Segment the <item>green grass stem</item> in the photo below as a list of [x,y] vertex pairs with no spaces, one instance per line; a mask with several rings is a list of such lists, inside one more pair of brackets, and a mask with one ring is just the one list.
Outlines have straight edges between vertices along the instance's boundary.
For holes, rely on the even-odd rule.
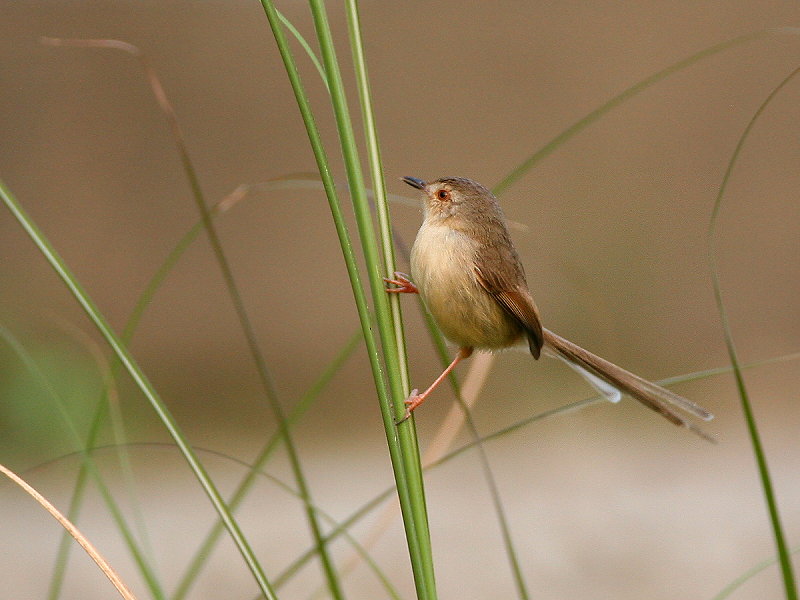
[[365,254],[378,325],[386,361],[386,372],[383,367],[373,333],[366,297],[360,278],[323,145],[300,76],[278,19],[273,2],[261,0],[268,19],[297,101],[324,185],[344,256],[366,342],[397,486],[418,593],[421,598],[434,598],[430,544],[416,441],[412,424],[395,429],[392,405],[386,387],[386,373],[397,413],[402,410],[402,401],[405,397],[399,373],[388,300],[385,296],[371,221],[342,83],[324,8],[320,2],[312,2],[312,10],[336,119],[362,244]]
[[800,72],[800,67],[793,71],[774,88],[756,111],[745,128],[733,152],[721,182],[714,204],[708,230],[708,257],[716,304],[719,312],[726,346],[732,367],[753,451],[756,461],[779,559],[786,600],[797,600],[798,596],[795,578],[789,550],[784,534],[771,477],[756,420],[746,387],[734,341],[729,319],[723,297],[715,249],[719,216],[721,212],[723,198],[732,173],[747,138],[762,114],[770,103],[785,86]]
[[[396,262],[390,212],[388,208],[388,197],[383,170],[379,143],[361,31],[359,11],[357,0],[346,0],[349,33],[358,88],[371,179],[373,184],[372,189],[382,247],[384,273],[388,276],[392,275],[396,268]],[[403,390],[409,390],[408,367],[400,299],[396,293],[388,296],[397,351],[399,373]]]
[[706,48],[659,71],[628,88],[588,114],[563,131],[526,159],[516,167],[497,184],[493,187],[493,192],[499,196],[526,174],[534,166],[571,138],[610,111],[663,79],[680,71],[702,60],[726,50],[742,44],[776,34],[787,34],[796,35],[800,34],[800,28],[778,28],[761,30],[743,35]]
[[[331,98],[361,243],[365,259],[375,312],[393,404],[386,403],[381,406],[388,443],[391,447],[399,441],[400,451],[399,467],[405,472],[405,477],[398,482],[403,520],[406,527],[415,585],[419,599],[429,600],[436,599],[432,552],[418,445],[413,420],[406,420],[398,427],[393,423],[404,416],[404,401],[410,391],[402,386],[408,379],[401,374],[392,314],[382,278],[390,272],[380,272],[381,262],[359,159],[358,152],[342,79],[326,11],[323,0],[310,0],[311,9],[325,67],[331,90]],[[404,492],[401,485],[407,488]]]

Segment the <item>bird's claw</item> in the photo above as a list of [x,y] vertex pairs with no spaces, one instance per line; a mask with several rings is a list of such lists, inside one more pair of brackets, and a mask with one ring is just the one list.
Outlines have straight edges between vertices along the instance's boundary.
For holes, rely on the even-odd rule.
[[385,292],[392,293],[419,293],[418,289],[412,281],[408,277],[408,276],[400,272],[394,272],[394,279],[387,278],[383,278],[384,282],[398,287],[387,287]]
[[395,425],[398,425],[409,419],[415,407],[419,404],[419,400],[418,389],[413,389],[408,398],[404,400],[404,402],[406,409],[403,417],[395,421]]

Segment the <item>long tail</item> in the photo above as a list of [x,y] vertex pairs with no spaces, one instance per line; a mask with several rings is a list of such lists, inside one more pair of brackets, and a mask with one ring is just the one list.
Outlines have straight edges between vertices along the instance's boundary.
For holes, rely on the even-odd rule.
[[591,384],[612,401],[618,400],[620,396],[613,391],[626,393],[678,426],[684,427],[712,442],[716,440],[685,419],[672,408],[674,406],[700,419],[707,421],[713,418],[712,414],[697,404],[671,391],[644,379],[586,350],[544,328],[545,350],[552,350],[554,354],[563,359],[584,375]]

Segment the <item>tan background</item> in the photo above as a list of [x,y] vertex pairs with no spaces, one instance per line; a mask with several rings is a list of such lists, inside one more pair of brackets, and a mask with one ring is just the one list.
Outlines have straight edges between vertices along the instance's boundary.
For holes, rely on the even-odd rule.
[[[220,200],[237,186],[315,168],[301,121],[260,6],[255,2],[7,2],[0,3],[0,174],[65,258],[113,325],[121,329],[145,283],[197,216],[169,131],[133,58],[112,50],[52,49],[38,44],[39,36],[119,38],[141,46],[155,66],[175,107],[209,203]],[[784,34],[741,45],[666,79],[606,116],[553,154],[501,198],[507,214],[530,229],[513,233],[547,326],[647,377],[657,378],[725,365],[727,358],[709,278],[705,240],[710,211],[729,158],[747,122],[770,91],[799,63],[800,38]],[[490,185],[565,128],[630,85],[705,47],[757,29],[800,25],[800,11],[790,2],[531,3],[364,2],[362,18],[389,190],[412,197],[398,176],[467,175]],[[706,598],[775,550],[732,378],[724,376],[675,388],[716,412],[717,447],[695,439],[628,400],[530,426],[487,446],[533,598]],[[317,191],[292,190],[254,196],[217,222],[285,407],[291,407],[358,325],[326,201]],[[249,460],[275,427],[259,393],[257,379],[210,249],[204,238],[191,248],[155,298],[132,350],[195,444]],[[799,80],[777,97],[753,131],[730,182],[720,223],[719,262],[731,321],[742,361],[751,362],[798,351]],[[7,210],[0,213],[0,317],[45,369],[84,426],[101,384],[74,326],[100,339]],[[391,474],[365,357],[360,349],[296,431],[317,503],[340,519],[390,483]],[[468,454],[430,474],[427,481],[441,598],[507,598],[515,595],[476,456]],[[135,446],[132,456],[158,569],[170,591],[211,515],[206,501],[172,450]],[[10,350],[0,347],[0,460],[21,471],[75,449],[52,403]],[[797,363],[788,362],[747,372],[747,380],[766,445],[789,540],[798,541],[800,490],[797,480]],[[474,415],[483,434],[590,393],[583,383],[558,364],[507,353],[500,357]],[[3,588],[15,598],[43,598],[59,530],[31,503],[5,483],[0,491]],[[264,482],[247,503],[242,522],[272,576],[309,545],[299,504]],[[224,543],[192,598],[251,598],[255,589],[236,552]],[[100,501],[94,498],[80,522],[143,597],[148,597]],[[413,381],[425,386],[438,368],[417,311],[408,301],[407,328]],[[124,382],[121,403],[132,441],[167,440],[143,399]],[[374,552],[405,597],[412,596],[403,536],[396,524]],[[29,479],[65,508],[78,462],[68,458],[32,470]],[[70,562],[66,598],[106,598],[113,592],[81,555]],[[297,50],[332,155],[336,135],[319,79]],[[749,582],[734,598],[763,600],[782,597],[775,567]],[[432,439],[451,398],[442,392],[418,413],[422,444]],[[384,597],[373,577],[362,567],[345,583],[350,598]],[[321,579],[313,564],[279,596],[304,599]],[[225,490],[242,475],[241,466],[203,454]],[[394,205],[395,225],[410,242],[420,220],[418,209]],[[304,3],[283,3],[287,16],[308,36],[314,32]],[[108,451],[99,458],[126,497],[115,458]],[[331,3],[336,40],[346,41],[344,14]],[[282,454],[269,469],[290,482]],[[333,547],[340,562],[349,552],[341,541]]]

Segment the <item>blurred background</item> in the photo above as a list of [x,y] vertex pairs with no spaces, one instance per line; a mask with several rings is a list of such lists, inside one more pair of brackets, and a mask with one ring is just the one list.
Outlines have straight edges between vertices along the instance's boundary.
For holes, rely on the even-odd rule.
[[[39,37],[116,38],[138,45],[156,68],[178,117],[208,202],[217,203],[238,186],[315,170],[312,153],[266,19],[258,2],[6,2],[0,3],[0,174],[64,258],[114,327],[121,331],[146,283],[198,216],[169,130],[135,59],[118,51],[45,47]],[[547,158],[500,197],[507,217],[526,226],[512,232],[547,327],[653,380],[728,364],[708,267],[706,238],[711,209],[730,157],[748,121],[773,88],[800,64],[800,36],[772,35],[734,47],[673,75],[613,110]],[[415,198],[398,177],[468,176],[491,187],[557,134],[634,83],[704,48],[762,28],[800,26],[800,8],[789,2],[645,2],[634,3],[364,2],[360,8],[389,191]],[[732,375],[722,375],[674,387],[718,415],[707,427],[720,441],[711,446],[628,399],[540,422],[486,444],[533,598],[709,598],[775,549]],[[51,395],[8,340],[13,336],[68,408],[82,436],[101,393],[103,372],[94,355],[111,356],[98,334],[8,211],[0,210],[0,316],[5,332],[0,351],[0,462],[22,473],[61,509],[66,509],[80,463],[75,442]],[[297,188],[250,195],[216,221],[284,408],[291,409],[358,328],[357,318],[326,200],[318,190]],[[132,342],[132,350],[194,445],[250,462],[275,427],[207,238],[203,235],[187,251],[153,299]],[[771,103],[746,142],[724,198],[717,251],[723,290],[741,361],[749,364],[799,351],[800,81],[792,81]],[[393,482],[367,359],[360,345],[295,431],[315,502],[340,520]],[[117,384],[137,489],[127,490],[113,450],[98,451],[97,459],[126,512],[138,502],[157,570],[170,592],[213,519],[210,506],[174,449],[139,444],[170,441],[144,399],[126,378]],[[469,452],[429,473],[426,480],[440,598],[514,597],[515,591],[479,461]],[[800,541],[798,363],[789,361],[746,371],[789,542]],[[558,363],[509,352],[498,357],[473,415],[482,435],[593,393],[579,378]],[[0,489],[0,575],[11,598],[44,598],[61,531],[54,521],[7,482]],[[279,572],[311,544],[301,504],[264,479],[238,514],[269,575]],[[252,598],[257,588],[228,540],[218,546],[190,598]],[[78,523],[143,598],[148,593],[98,495],[93,491]],[[415,302],[404,299],[412,381],[424,388],[440,369]],[[397,518],[373,551],[404,598],[414,596],[404,538]],[[92,599],[114,595],[102,576],[77,549],[69,562],[64,597]],[[343,181],[326,91],[305,55],[295,46],[327,145]],[[421,444],[430,443],[453,399],[444,388],[416,414]],[[782,598],[778,569],[771,566],[736,592],[736,599]],[[201,457],[226,494],[244,474],[244,466],[205,451]],[[344,581],[349,598],[386,597],[375,577],[363,565]],[[323,581],[312,563],[280,591],[280,598],[306,598]],[[410,244],[422,217],[418,206],[395,203],[392,218],[401,237]],[[279,7],[304,35],[314,38],[307,5],[283,2]],[[329,10],[341,58],[349,57],[343,8],[330,2]],[[294,485],[282,451],[267,470]],[[351,550],[338,540],[333,555],[343,564]],[[371,517],[353,529],[356,536],[370,530]]]

